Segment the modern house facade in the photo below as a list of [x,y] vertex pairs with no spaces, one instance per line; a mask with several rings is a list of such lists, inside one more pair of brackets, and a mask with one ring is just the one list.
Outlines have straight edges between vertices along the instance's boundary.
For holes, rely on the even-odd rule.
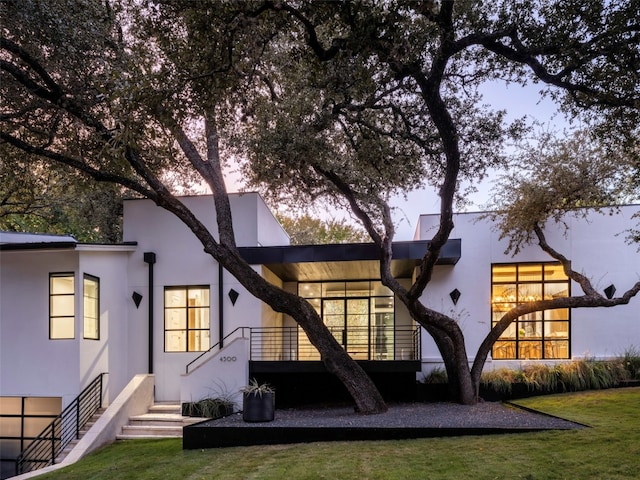
[[[210,256],[194,236],[176,217],[147,200],[128,200],[124,207],[124,240],[120,245],[84,245],[69,237],[3,233],[0,242],[0,407],[2,459],[11,458],[98,375],[106,372],[105,399],[109,403],[137,373],[154,373],[156,401],[193,401],[209,396],[227,396],[237,400],[239,390],[252,376],[278,383],[279,402],[309,390],[308,378],[326,375],[318,354],[292,319],[274,311],[248,293],[243,286]],[[376,249],[369,244],[289,246],[289,238],[257,193],[231,195],[236,238],[241,254],[266,280],[308,299],[342,346],[368,371],[388,397],[408,388],[442,361],[433,342],[380,281]],[[578,289],[540,248],[533,245],[512,256],[505,253],[506,245],[481,214],[458,214],[455,219],[456,226],[422,300],[430,307],[452,314],[462,325],[471,359],[493,322],[513,304],[538,298],[568,295]],[[640,302],[611,309],[553,310],[519,319],[496,344],[486,368],[519,366],[523,362],[556,362],[578,357],[611,357],[640,342]],[[640,253],[623,238],[640,206],[625,206],[609,215],[591,214],[586,218],[567,217],[568,231],[548,230],[549,243],[573,260],[573,269],[587,273],[600,290],[613,285],[621,292],[640,279]],[[435,215],[422,215],[413,241],[394,243],[393,275],[409,284],[439,217]],[[215,235],[217,230],[212,199],[208,195],[181,199]]]
[[[490,220],[481,213],[460,213],[454,217],[455,227],[451,236],[462,240],[462,252],[459,262],[453,267],[437,269],[423,301],[430,307],[450,310],[459,320],[465,335],[468,355],[473,357],[492,324],[498,321],[503,312],[520,302],[570,295],[582,295],[581,287],[567,279],[559,265],[536,244],[528,245],[515,255],[506,252],[508,244],[495,229]],[[621,355],[630,347],[640,345],[640,299],[635,298],[629,304],[610,308],[584,308],[552,310],[531,314],[517,320],[496,343],[485,368],[518,367],[525,361],[561,361],[576,358],[609,358]],[[545,230],[546,242],[571,261],[572,269],[586,275],[596,289],[606,295],[620,295],[640,280],[640,245],[627,242],[629,231],[638,222],[639,205],[629,205],[616,209],[609,209],[601,213],[589,212],[585,215],[567,215],[563,220],[567,227],[549,225]],[[421,215],[415,238],[429,238],[437,224],[437,215]],[[422,363],[424,372],[429,362],[439,363],[440,359],[430,338],[423,335]],[[449,296],[456,289],[461,293],[455,306]]]

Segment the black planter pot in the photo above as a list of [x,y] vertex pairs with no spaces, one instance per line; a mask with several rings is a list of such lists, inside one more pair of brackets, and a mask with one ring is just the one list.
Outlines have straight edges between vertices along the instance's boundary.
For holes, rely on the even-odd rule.
[[243,420],[246,422],[268,422],[274,420],[275,408],[275,393],[272,392],[259,394],[249,393],[243,393]]

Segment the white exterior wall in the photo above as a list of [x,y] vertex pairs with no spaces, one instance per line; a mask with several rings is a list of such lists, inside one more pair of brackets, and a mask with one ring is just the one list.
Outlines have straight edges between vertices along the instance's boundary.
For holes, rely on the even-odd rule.
[[[138,245],[136,253],[131,258],[129,264],[129,297],[134,290],[144,296],[140,308],[130,307],[130,337],[140,344],[138,349],[131,348],[134,363],[148,365],[148,350],[146,337],[148,329],[148,266],[143,259],[144,252],[152,252],[156,254],[154,269],[154,370],[156,384],[156,401],[178,400],[180,396],[180,377],[185,371],[185,366],[202,352],[164,352],[164,288],[170,286],[184,286],[205,285],[210,287],[210,314],[211,346],[219,342],[219,276],[218,263],[203,251],[203,246],[194,235],[177,217],[154,204],[149,200],[131,200],[124,203],[124,241],[135,241]],[[288,244],[288,238],[257,193],[230,195],[236,242],[240,246],[279,245]],[[224,324],[224,336],[240,326],[261,326],[262,303],[246,291],[239,281],[224,270],[222,292]],[[197,196],[180,198],[216,237],[217,230],[213,200],[211,196]],[[240,294],[234,306],[228,294],[232,287]]]
[[264,202],[261,197],[256,196],[257,212],[257,235],[258,245],[263,246],[267,246],[290,245],[290,238],[281,225],[276,219],[273,213]]
[[[107,386],[106,403],[124,387],[130,378],[128,369],[126,336],[127,310],[124,300],[126,282],[121,281],[126,274],[127,251],[98,251],[84,252],[76,250],[24,251],[2,251],[0,275],[0,364],[2,368],[0,378],[0,396],[46,396],[63,397],[63,409],[100,373],[110,373],[104,380]],[[75,274],[75,339],[49,339],[49,274],[66,272]],[[83,277],[85,273],[100,278],[100,340],[83,339]]]
[[[127,282],[123,281],[127,272],[128,260],[131,248],[126,249],[103,247],[97,248],[79,246],[79,249],[86,249],[80,252],[79,277],[81,283],[85,273],[99,278],[100,292],[99,306],[100,310],[100,340],[84,339],[82,331],[82,314],[79,318],[80,328],[80,369],[79,373],[81,385],[87,385],[101,373],[109,373],[103,380],[106,386],[105,393],[106,403],[110,403],[135,375],[141,371],[141,366],[130,360],[129,352],[135,349],[135,343],[129,339],[129,321],[128,317],[129,307],[133,302],[127,287]],[[79,295],[83,295],[80,282]]]
[[0,363],[1,367],[0,396],[48,396],[63,397],[63,408],[80,393],[79,361],[79,337],[82,333],[78,321],[81,304],[79,297],[75,296],[75,339],[49,340],[49,273],[75,272],[75,290],[78,291],[78,253],[70,251],[32,252],[28,251],[1,252],[0,287]]
[[[492,231],[488,220],[478,221],[480,213],[456,214],[454,220],[455,227],[450,238],[462,238],[462,255],[456,266],[436,266],[433,278],[422,298],[428,307],[445,312],[458,319],[465,335],[468,356],[472,359],[491,326],[491,265],[495,263],[536,262],[555,261],[541,250],[537,244],[528,246],[515,256],[504,254],[508,243],[499,240],[499,233]],[[640,254],[637,250],[638,245],[626,245],[624,231],[634,224],[631,217],[640,206],[624,206],[620,212],[610,215],[592,214],[588,220],[568,216],[567,221],[569,227],[566,236],[557,228],[548,227],[545,231],[549,244],[571,260],[573,269],[587,274],[600,292],[613,283],[616,287],[618,296],[640,279]],[[629,305],[610,308],[573,309],[571,315],[571,352],[573,357],[609,357],[623,353],[627,347],[640,345],[640,298],[634,298]],[[439,362],[441,358],[431,337],[423,332],[422,353],[425,372],[430,370],[429,362]],[[438,220],[438,215],[422,215],[415,237],[426,241],[432,237]],[[493,367],[516,367],[524,361],[493,361]],[[461,293],[458,303],[455,307],[448,294],[456,287]],[[571,283],[572,296],[582,292],[577,284]],[[488,369],[492,363],[488,358]]]

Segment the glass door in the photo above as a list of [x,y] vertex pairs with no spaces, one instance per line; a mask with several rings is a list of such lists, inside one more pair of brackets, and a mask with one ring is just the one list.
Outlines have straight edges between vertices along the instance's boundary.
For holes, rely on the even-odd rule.
[[369,298],[341,298],[337,299],[323,299],[323,319],[325,324],[337,340],[348,352],[354,359],[365,360],[369,359]]
[[345,298],[340,298],[336,299],[323,299],[322,312],[324,323],[339,343],[344,346],[346,338],[345,333],[346,326],[345,321]]
[[345,347],[352,358],[359,360],[369,360],[369,347],[370,343],[369,334],[369,298],[348,298],[346,301],[346,310],[347,314],[345,320],[346,340]]

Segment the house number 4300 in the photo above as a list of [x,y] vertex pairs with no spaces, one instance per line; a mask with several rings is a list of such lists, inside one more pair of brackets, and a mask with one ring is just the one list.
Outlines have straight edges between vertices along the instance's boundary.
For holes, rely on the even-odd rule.
[[237,360],[236,356],[223,356],[219,358],[221,362],[234,362]]

